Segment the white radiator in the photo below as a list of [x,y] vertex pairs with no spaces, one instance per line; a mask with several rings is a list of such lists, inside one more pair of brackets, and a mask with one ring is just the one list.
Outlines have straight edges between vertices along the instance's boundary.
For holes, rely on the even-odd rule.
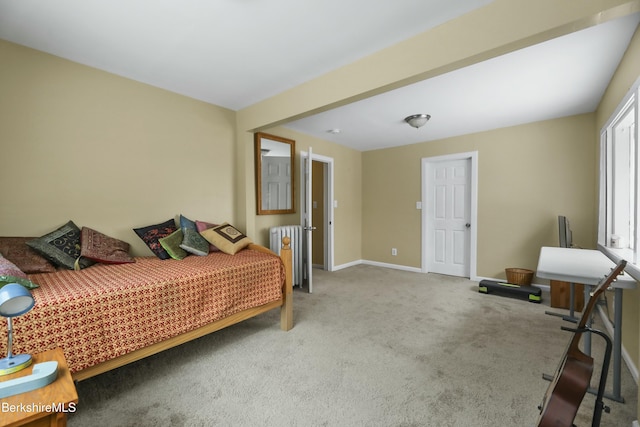
[[303,273],[303,233],[302,226],[298,225],[291,225],[287,226],[270,227],[270,249],[277,254],[280,255],[282,243],[282,238],[286,236],[290,238],[291,240],[290,244],[292,252],[292,265],[293,285],[302,285]]

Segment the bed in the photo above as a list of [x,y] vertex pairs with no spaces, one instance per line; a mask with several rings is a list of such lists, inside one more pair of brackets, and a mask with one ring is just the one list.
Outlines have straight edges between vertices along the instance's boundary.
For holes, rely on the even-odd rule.
[[[293,327],[291,256],[288,238],[284,238],[280,256],[261,246],[253,244],[232,256],[218,251],[204,256],[189,256],[182,260],[161,260],[156,257],[137,257],[134,263],[115,265],[96,265],[79,271],[61,270],[50,273],[29,274],[29,279],[40,286],[32,291],[36,304],[30,312],[14,319],[14,354],[25,353],[33,354],[58,347],[62,348],[74,380],[83,380],[197,338],[276,308],[280,308],[280,327],[286,331]],[[4,338],[0,334],[0,352],[6,353],[6,331],[3,327]]]

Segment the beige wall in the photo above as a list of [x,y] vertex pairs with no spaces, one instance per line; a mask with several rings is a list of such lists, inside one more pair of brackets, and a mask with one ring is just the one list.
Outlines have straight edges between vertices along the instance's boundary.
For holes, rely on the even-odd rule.
[[[363,152],[363,259],[421,268],[421,211],[416,209],[416,201],[421,200],[421,158],[473,151],[478,151],[478,246],[477,274],[484,277],[505,278],[504,267],[536,268],[540,247],[546,245],[558,246],[557,215],[566,215],[570,218],[576,244],[585,247],[594,247],[595,239],[594,197],[595,173],[593,169],[595,139],[592,113],[568,118],[546,121],[396,148]],[[391,247],[398,248],[398,256],[391,256]]]
[[[313,145],[314,152],[335,159],[335,265],[366,259],[420,267],[419,215],[414,202],[420,198],[420,157],[475,150],[479,151],[478,275],[501,277],[504,266],[534,267],[539,245],[556,243],[555,216],[560,213],[570,216],[577,244],[592,248],[595,238],[595,176],[597,131],[638,73],[638,36],[606,93],[598,113],[532,124],[396,149],[362,153],[275,126],[297,118],[439,74],[638,10],[639,1],[603,0],[588,3],[581,0],[497,0],[483,8],[236,113],[5,42],[0,41],[0,137],[3,163],[0,179],[4,204],[0,205],[0,235],[40,235],[70,219],[133,243],[135,254],[149,254],[130,228],[164,220],[181,213],[196,219],[234,221],[258,241],[266,244],[268,226],[299,222],[298,216],[255,216],[252,130],[262,130],[296,139],[298,153]],[[625,348],[629,333],[637,340],[637,329],[627,328],[627,313],[640,304],[637,298],[625,301]],[[390,220],[409,224],[393,237],[381,230]],[[400,249],[397,257],[390,258],[390,245]],[[392,194],[393,187],[406,189]]]
[[[599,138],[600,131],[630,88],[640,76],[640,29],[637,29],[633,38],[601,101],[596,113],[596,137]],[[640,368],[640,290],[625,290],[623,298],[623,324],[622,331],[624,348],[635,363],[636,368]],[[596,160],[600,150],[596,148]],[[638,415],[640,419],[640,404]],[[596,162],[595,168],[599,167]]]
[[[239,191],[236,207],[240,222],[251,234],[260,221],[255,220],[254,184],[252,180],[252,150],[250,132],[268,129],[286,122],[377,94],[547,40],[640,10],[640,0],[602,0],[597,2],[542,0],[533,3],[526,0],[496,0],[488,5],[419,35],[380,51],[237,112],[237,158],[236,178]],[[410,238],[397,257],[390,259],[388,243],[365,256],[390,262],[418,266],[416,241]],[[594,243],[586,237],[591,233],[584,224],[593,219],[593,213],[585,214],[581,212],[575,215],[578,231],[589,245]],[[503,253],[482,255],[488,266],[478,273],[497,274],[497,260]],[[400,220],[416,224],[418,212],[402,211]],[[360,251],[355,248],[356,243],[350,240],[344,261],[357,260],[351,255]],[[420,195],[413,189],[412,206]],[[365,206],[364,210],[370,215],[371,206]],[[590,145],[594,140],[591,134],[587,140]],[[363,241],[369,252],[374,250]],[[369,180],[371,173],[366,173],[365,181]],[[585,233],[580,233],[580,228],[585,227]],[[344,250],[336,244],[336,250]],[[590,209],[595,208],[591,200]],[[537,243],[539,238],[529,242]],[[522,219],[528,220],[526,213]]]
[[251,200],[253,212],[249,217],[249,221],[254,228],[257,241],[262,244],[268,244],[268,230],[271,226],[293,224],[300,224],[300,211],[299,207],[300,199],[300,152],[307,152],[311,146],[313,154],[319,155],[333,159],[334,175],[334,200],[338,201],[338,207],[334,209],[334,265],[337,266],[361,260],[362,256],[361,249],[362,229],[361,225],[362,209],[362,153],[358,151],[324,140],[316,138],[282,127],[276,127],[265,130],[265,132],[283,137],[292,139],[296,141],[296,150],[295,173],[298,178],[296,182],[296,198],[297,210],[295,214],[285,215],[255,215],[255,200]]
[[2,158],[0,181],[3,202],[0,206],[0,236],[34,236],[44,234],[72,219],[79,226],[87,226],[129,242],[137,255],[152,255],[131,228],[162,222],[181,213],[193,219],[216,221],[234,221],[234,192],[233,185],[235,116],[234,112],[0,40],[0,143]]
[[[235,112],[143,84],[4,41],[0,41],[0,143],[4,162],[0,172],[3,199],[13,202],[0,204],[0,236],[39,236],[71,220],[79,226],[87,226],[129,242],[135,255],[150,255],[149,251],[131,229],[161,222],[181,214],[191,218],[215,222],[227,221],[240,224],[257,241],[268,246],[268,227],[299,222],[299,214],[259,216],[255,215],[255,203],[252,137],[246,151],[245,176],[251,191],[237,193],[235,133]],[[296,140],[296,168],[299,175],[299,154],[313,144],[314,152],[334,159],[335,198],[342,202],[335,212],[335,264],[360,260],[361,172],[361,152],[281,128],[271,128],[269,132]],[[252,208],[247,225],[236,213],[236,203],[244,198]]]

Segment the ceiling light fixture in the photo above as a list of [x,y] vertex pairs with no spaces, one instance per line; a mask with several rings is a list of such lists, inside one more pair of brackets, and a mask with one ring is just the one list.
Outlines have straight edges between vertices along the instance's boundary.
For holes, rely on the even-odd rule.
[[327,130],[328,133],[334,134],[338,134],[342,131],[338,128],[334,128],[334,129]]
[[417,129],[427,123],[427,122],[431,117],[430,115],[426,114],[416,114],[406,117],[404,120],[411,126]]

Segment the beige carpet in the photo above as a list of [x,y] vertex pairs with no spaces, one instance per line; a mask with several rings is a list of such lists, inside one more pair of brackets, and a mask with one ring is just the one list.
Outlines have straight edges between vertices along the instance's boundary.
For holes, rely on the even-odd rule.
[[[295,327],[287,333],[280,330],[277,310],[171,350],[77,384],[80,400],[77,412],[69,416],[69,426],[465,426],[531,426],[536,424],[539,404],[549,384],[541,378],[543,372],[553,374],[571,336],[559,328],[570,325],[556,317],[543,314],[547,306],[509,298],[479,293],[477,283],[447,276],[413,273],[370,266],[358,266],[331,273],[316,270],[313,295],[297,289],[294,293]],[[623,394],[626,404],[607,401],[612,413],[603,415],[601,426],[628,427],[636,419],[637,389],[625,365],[623,372]],[[579,426],[590,426],[594,397],[587,394],[575,422]],[[594,337],[594,355],[598,357],[600,340]]]

